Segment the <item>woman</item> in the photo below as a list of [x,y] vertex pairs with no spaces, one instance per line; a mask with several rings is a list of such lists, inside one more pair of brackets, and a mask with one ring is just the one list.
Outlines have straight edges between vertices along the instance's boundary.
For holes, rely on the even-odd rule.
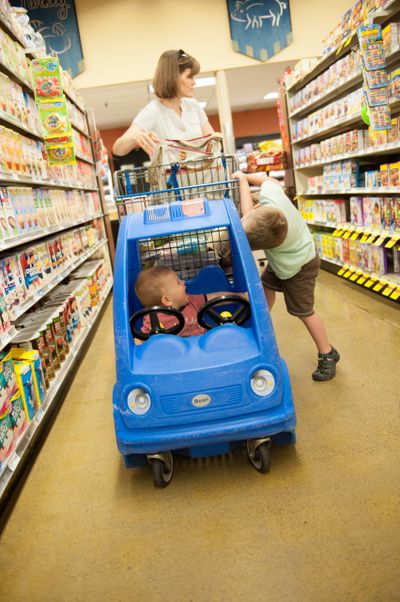
[[197,101],[193,98],[194,76],[200,72],[200,66],[197,60],[182,50],[170,50],[164,52],[159,59],[153,82],[154,91],[157,98],[140,111],[129,128],[114,144],[113,153],[120,156],[125,155],[135,148],[140,147],[153,159],[157,151],[157,147],[162,139],[186,140],[215,133],[205,113]]

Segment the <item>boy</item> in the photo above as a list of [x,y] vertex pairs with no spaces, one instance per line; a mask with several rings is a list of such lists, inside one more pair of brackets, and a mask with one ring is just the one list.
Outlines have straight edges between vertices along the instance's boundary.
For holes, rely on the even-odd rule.
[[[206,330],[197,323],[197,314],[201,307],[208,301],[222,295],[232,295],[247,298],[247,293],[235,293],[230,291],[205,294],[191,295],[186,294],[186,285],[173,270],[165,266],[155,266],[140,272],[136,281],[135,290],[137,297],[144,307],[161,306],[170,307],[180,310],[185,320],[184,328],[177,334],[184,337],[203,334]],[[178,322],[174,316],[163,314],[162,319],[163,328],[169,329]],[[149,316],[145,316],[143,323],[142,332],[149,332],[150,320]]]
[[[315,283],[321,261],[316,253],[313,240],[306,223],[285,194],[279,182],[261,173],[249,174],[234,172],[233,178],[239,179],[242,224],[249,240],[252,250],[264,249],[269,264],[262,274],[261,278],[270,311],[275,301],[276,292],[283,292],[287,310],[290,314],[300,318],[308,330],[318,349],[318,365],[311,377],[318,382],[332,379],[336,373],[336,365],[340,358],[339,353],[330,345],[323,321],[314,311],[314,295]],[[259,205],[253,205],[249,184],[261,186]]]

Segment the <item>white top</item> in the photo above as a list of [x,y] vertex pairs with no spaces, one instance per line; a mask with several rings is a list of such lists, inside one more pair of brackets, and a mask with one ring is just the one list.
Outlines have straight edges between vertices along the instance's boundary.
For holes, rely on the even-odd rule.
[[192,98],[182,98],[181,103],[182,114],[179,117],[174,110],[163,105],[159,99],[154,99],[141,110],[132,122],[147,131],[154,131],[161,140],[169,139],[180,140],[188,140],[202,136],[202,127],[208,120],[207,116],[197,100]]
[[288,230],[287,235],[283,243],[277,247],[269,249],[265,249],[265,253],[273,271],[281,280],[289,279],[299,272],[303,266],[313,259],[316,255],[314,242],[311,234],[305,221],[291,201],[285,194],[280,184],[266,180],[261,187],[260,197],[259,201],[261,205],[274,207],[282,211],[286,218],[288,226]]

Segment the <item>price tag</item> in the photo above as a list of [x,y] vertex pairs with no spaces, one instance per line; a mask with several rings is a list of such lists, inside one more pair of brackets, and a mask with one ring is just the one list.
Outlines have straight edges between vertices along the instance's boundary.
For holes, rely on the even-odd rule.
[[379,246],[383,243],[386,238],[386,235],[380,235],[377,240],[373,243],[375,246]]
[[385,246],[385,248],[391,248],[399,241],[400,237],[396,236],[389,240],[388,242]]
[[376,292],[380,292],[385,285],[385,284],[378,281],[375,285],[372,290]]
[[359,234],[360,233],[355,232],[350,238],[352,240],[356,240],[358,238]]
[[392,299],[396,301],[400,296],[400,287],[399,287],[390,295],[390,299]]
[[337,228],[333,231],[332,235],[333,237],[337,237],[339,234],[340,230]]
[[375,278],[371,278],[363,285],[367,288],[370,288],[376,281],[376,279]]
[[382,295],[386,297],[390,297],[388,296],[394,291],[395,287],[394,285],[389,285],[382,291]]
[[356,271],[355,273],[351,275],[349,279],[350,281],[354,281],[358,279],[361,275],[361,273]]
[[377,235],[375,234],[371,234],[373,235],[370,235],[366,242],[369,244],[371,244],[375,239]]
[[338,277],[339,276],[341,276],[346,272],[347,268],[343,267],[337,272]]
[[345,231],[341,238],[348,239],[352,233],[352,231],[351,230]]
[[370,235],[370,233],[364,233],[360,241],[362,243],[366,242],[368,238]]
[[343,275],[343,278],[347,279],[352,275],[354,270],[350,269]]
[[362,285],[365,283],[368,277],[364,276],[366,275],[361,275],[361,277],[357,280],[357,284]]
[[36,419],[39,424],[42,420],[44,416],[44,408],[40,408],[37,412],[36,415]]
[[17,467],[20,460],[20,458],[16,452],[14,452],[9,458],[8,462],[8,466],[11,471],[14,472]]

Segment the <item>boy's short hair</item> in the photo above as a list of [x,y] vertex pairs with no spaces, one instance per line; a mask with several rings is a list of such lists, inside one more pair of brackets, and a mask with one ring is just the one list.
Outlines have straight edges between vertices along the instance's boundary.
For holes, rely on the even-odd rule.
[[148,307],[161,305],[161,299],[164,293],[164,283],[167,276],[175,273],[171,269],[165,266],[154,266],[148,269],[142,270],[138,275],[135,286],[135,292],[139,300],[144,307]]
[[282,211],[273,207],[260,206],[260,207],[253,209],[244,215],[241,220],[252,250],[256,250],[274,248],[280,246],[284,241],[287,235],[288,229],[288,224],[285,216]]

